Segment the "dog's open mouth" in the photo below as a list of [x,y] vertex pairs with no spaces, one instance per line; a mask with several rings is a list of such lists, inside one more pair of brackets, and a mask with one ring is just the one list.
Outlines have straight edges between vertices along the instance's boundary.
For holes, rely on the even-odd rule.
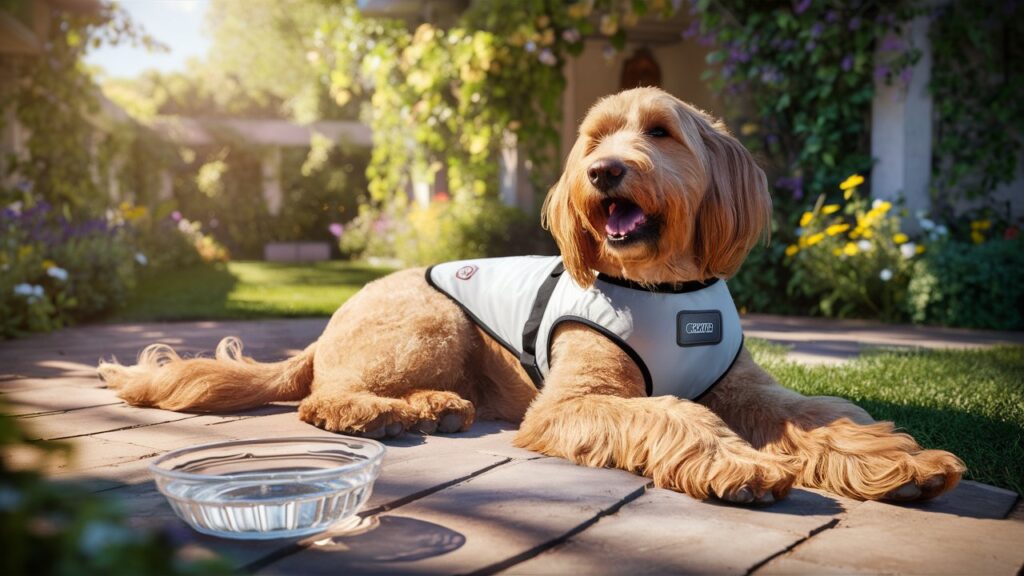
[[652,232],[654,227],[654,222],[639,206],[628,200],[620,198],[608,199],[603,202],[603,207],[607,214],[607,220],[605,226],[605,230],[608,240],[614,243],[624,243],[642,238]]

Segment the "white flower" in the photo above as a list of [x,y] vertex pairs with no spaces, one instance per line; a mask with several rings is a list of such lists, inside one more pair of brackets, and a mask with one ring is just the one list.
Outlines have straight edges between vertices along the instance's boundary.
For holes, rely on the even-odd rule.
[[887,268],[882,270],[879,274],[880,279],[887,282],[891,280],[893,276],[893,272]]
[[916,253],[916,247],[915,243],[911,242],[907,242],[899,246],[900,251],[902,256],[907,259],[912,258]]
[[51,277],[61,281],[66,281],[68,278],[68,273],[65,269],[55,266],[54,266],[47,269],[47,274]]
[[933,221],[927,218],[923,218],[919,220],[919,224],[922,229],[926,231],[930,231],[934,229],[937,225]]
[[557,63],[557,59],[549,49],[545,49],[539,54],[538,58],[540,62],[548,66],[553,66]]
[[880,199],[875,199],[872,203],[872,208],[879,208],[882,204],[883,201]]
[[575,28],[570,28],[562,31],[562,38],[568,43],[573,44],[577,42],[581,39],[581,33]]
[[938,236],[944,236],[948,234],[948,228],[944,225],[937,225],[934,231]]
[[11,211],[15,215],[20,215],[22,211],[23,204],[20,200],[12,203],[7,206],[7,209]]
[[533,41],[529,41],[524,45],[524,49],[528,52],[532,53],[536,51],[536,43]]
[[13,290],[14,294],[20,296],[31,296],[33,293],[33,286],[27,283],[22,283],[15,286]]
[[861,239],[863,240],[858,241],[857,245],[858,249],[862,252],[866,252],[870,251],[873,247],[870,241]]
[[138,264],[145,267],[148,263],[148,259],[142,252],[137,252],[135,255],[135,259]]
[[41,298],[45,295],[45,289],[40,285],[34,285],[32,288],[32,297]]

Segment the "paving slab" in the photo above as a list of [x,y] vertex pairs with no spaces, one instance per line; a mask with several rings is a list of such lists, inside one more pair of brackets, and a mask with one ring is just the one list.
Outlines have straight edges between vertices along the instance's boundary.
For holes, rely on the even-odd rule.
[[432,573],[454,574],[492,569],[515,558],[540,552],[545,545],[583,526],[642,492],[649,481],[623,471],[580,467],[559,459],[546,458],[512,462],[381,516],[375,530],[353,536],[340,536],[319,540],[313,547],[270,565],[267,570],[273,573],[333,574]]
[[874,502],[868,502],[853,509],[833,528],[819,534],[765,565],[758,573],[771,574],[816,573],[877,574],[961,574],[1014,575],[1019,573],[1024,563],[1024,524],[1005,520],[981,519],[948,515],[941,517],[926,511]]
[[666,490],[652,489],[641,497],[564,544],[508,569],[508,574],[539,574],[562,573],[589,574],[745,574],[781,551],[793,546],[832,524],[849,509],[861,503],[822,493],[797,489],[784,501],[768,508],[756,509],[711,504]]
[[[76,449],[76,459],[48,465],[55,482],[73,482],[106,495],[129,511],[133,524],[170,530],[185,551],[223,554],[238,567],[264,573],[561,573],[973,573],[1016,574],[1024,564],[1024,512],[1016,493],[965,480],[951,493],[926,504],[903,506],[857,502],[814,491],[796,489],[789,500],[763,509],[737,508],[648,487],[648,480],[620,471],[584,468],[511,446],[515,427],[504,422],[477,422],[468,432],[447,436],[408,435],[389,441],[383,471],[358,529],[299,540],[240,542],[199,535],[184,527],[155,488],[147,468],[153,459],[169,450],[212,441],[269,436],[334,436],[298,420],[295,403],[283,403],[227,415],[185,414],[124,406],[95,378],[95,360],[112,352],[124,360],[133,359],[141,347],[158,340],[172,344],[187,354],[209,353],[223,336],[236,335],[245,340],[247,353],[261,360],[281,359],[303,348],[318,336],[327,319],[245,322],[201,322],[87,326],[0,344],[0,397],[37,438],[63,438]],[[863,323],[753,316],[743,317],[748,334],[796,346],[790,358],[831,361],[852,357],[866,345],[960,347],[1024,342],[1024,335],[967,331],[940,331]],[[7,451],[2,456],[17,461],[22,455]]]

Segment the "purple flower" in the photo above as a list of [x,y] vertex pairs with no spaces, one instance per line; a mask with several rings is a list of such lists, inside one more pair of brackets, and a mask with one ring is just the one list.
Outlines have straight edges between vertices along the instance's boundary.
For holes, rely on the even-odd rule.
[[904,42],[898,37],[892,34],[888,34],[882,41],[880,49],[884,51],[895,51],[902,50],[904,46]]
[[796,45],[796,41],[792,39],[787,39],[782,42],[781,49],[784,53],[790,51],[794,49]]
[[821,22],[816,22],[812,27],[810,31],[811,38],[817,38],[821,35],[824,30],[824,26]]
[[697,36],[700,30],[700,21],[696,19],[691,22],[691,23],[686,30],[681,33],[682,38],[687,40]]
[[171,217],[175,222],[179,222],[183,217],[180,211],[175,210],[171,213]]
[[861,24],[861,21],[859,17],[853,17],[848,24],[848,28],[850,31],[854,31],[860,28]]
[[339,238],[341,237],[344,231],[344,226],[339,223],[331,223],[328,228],[329,231],[334,237]]
[[805,51],[807,52],[811,52],[815,49],[817,45],[815,41],[813,40],[809,40],[805,45]]
[[793,5],[793,9],[795,14],[800,14],[804,12],[809,8],[811,4],[811,0],[797,0]]
[[854,58],[850,55],[846,55],[843,59],[841,63],[841,69],[844,71],[848,71],[852,69],[854,62]]
[[795,176],[793,177],[785,177],[781,178],[776,181],[776,187],[779,188],[791,190],[793,199],[800,200],[804,195],[802,184],[802,177]]
[[911,81],[913,74],[912,69],[908,67],[902,69],[899,75],[901,81],[904,85],[908,85]]
[[874,79],[884,79],[889,75],[890,71],[888,66],[881,65],[875,68],[874,71]]
[[826,15],[825,19],[827,23],[836,23],[839,19],[839,13],[834,10],[830,10]]

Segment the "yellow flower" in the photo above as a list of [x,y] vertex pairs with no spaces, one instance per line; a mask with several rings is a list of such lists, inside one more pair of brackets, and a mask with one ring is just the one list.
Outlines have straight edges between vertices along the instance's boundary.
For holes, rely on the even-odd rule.
[[864,229],[862,232],[863,237],[866,238],[872,238],[873,236],[873,231],[870,229]]
[[788,245],[785,251],[785,255],[788,257],[791,257],[795,255],[795,254],[799,252],[799,247],[795,245]]
[[814,234],[807,238],[807,245],[812,246],[820,242],[825,238],[825,233],[818,233]]
[[856,244],[852,243],[853,242],[848,242],[843,249],[843,253],[849,256],[853,256],[857,254],[859,250]]
[[848,224],[834,224],[826,228],[826,232],[828,236],[835,236],[842,233],[847,231],[851,226]]
[[864,182],[864,178],[860,174],[855,174],[850,176],[840,184],[840,189],[844,191],[848,191],[853,189],[860,185]]
[[984,242],[985,238],[983,234],[977,230],[971,230],[971,237],[972,241],[976,244],[980,244]]
[[826,215],[832,214],[836,212],[840,209],[840,206],[836,204],[832,204],[822,207],[822,213]]
[[893,236],[893,241],[898,245],[906,243],[909,239],[907,235],[903,233],[898,233]]
[[842,255],[843,251],[839,248],[837,247],[832,250],[833,255],[838,257]]
[[18,260],[20,261],[26,259],[31,256],[33,252],[33,248],[27,245],[19,247],[18,252]]
[[991,226],[991,222],[988,220],[981,220],[977,221],[971,221],[971,230],[988,230]]
[[922,245],[917,245],[915,249],[915,253],[917,254],[921,254],[925,252],[926,248]]
[[47,259],[43,261],[41,265],[42,269],[47,270],[49,269],[57,266],[56,262],[55,262],[51,260]]
[[883,201],[878,204],[877,208],[880,213],[884,213],[890,210],[892,206],[891,202],[887,201]]
[[853,194],[855,190],[854,188],[850,188],[850,189],[845,190],[843,194],[844,200],[849,200]]
[[805,227],[810,224],[813,219],[813,213],[809,212],[805,212],[801,217],[799,223],[801,227]]

